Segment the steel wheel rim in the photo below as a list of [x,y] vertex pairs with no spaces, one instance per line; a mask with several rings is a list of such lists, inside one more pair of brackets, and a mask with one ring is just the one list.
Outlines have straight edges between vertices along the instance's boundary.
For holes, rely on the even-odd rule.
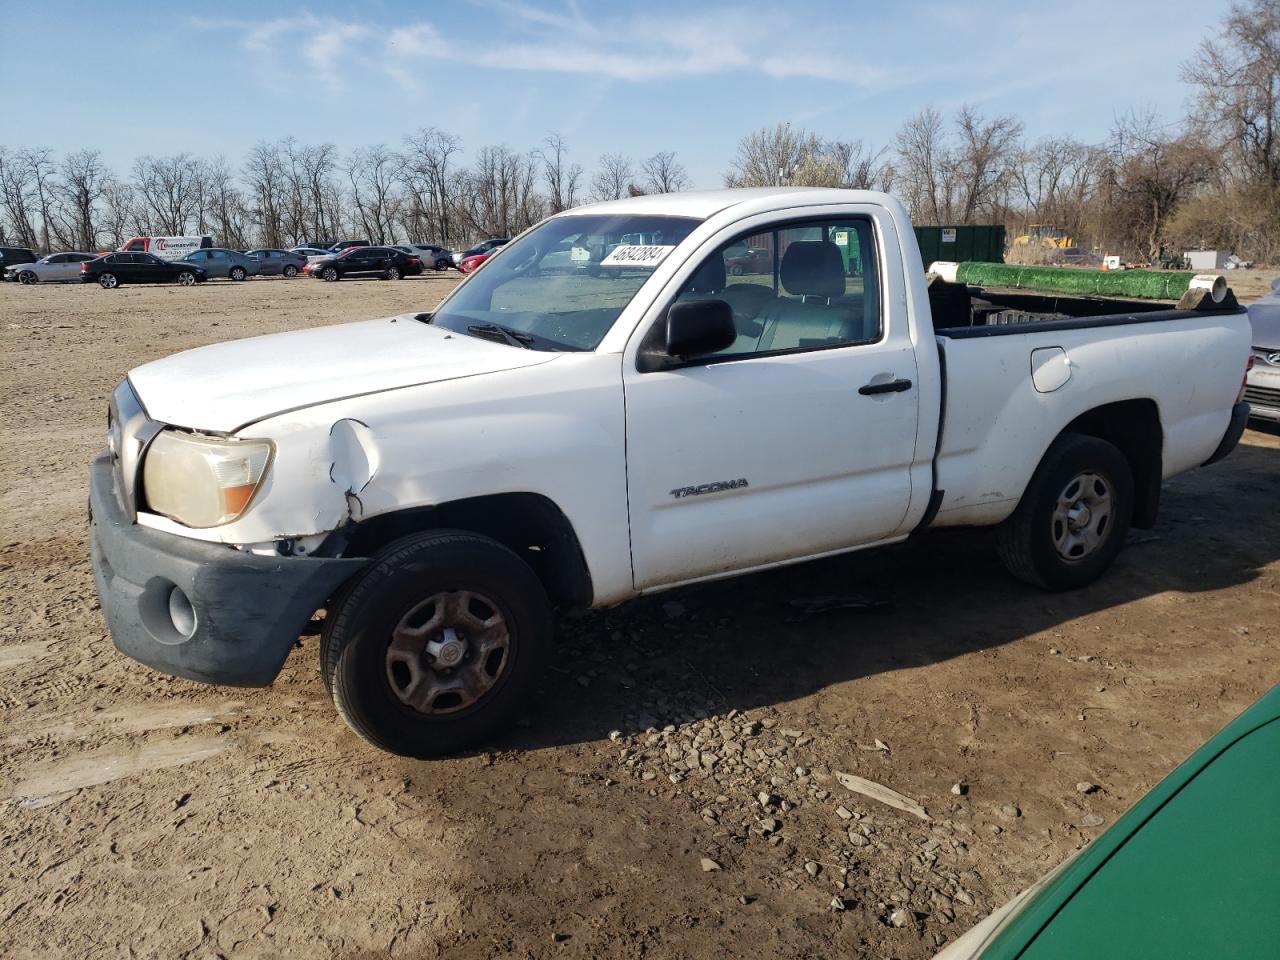
[[1075,476],[1064,486],[1057,499],[1051,521],[1051,532],[1055,548],[1061,558],[1070,563],[1082,562],[1090,557],[1106,542],[1113,524],[1114,498],[1109,480],[1100,473],[1085,471]]
[[100,284],[105,288],[114,288],[117,284],[117,278],[112,274],[104,274],[100,279]]
[[179,285],[192,285],[195,281],[194,275],[189,273],[181,273],[178,279]]
[[414,605],[394,627],[385,658],[385,674],[392,693],[403,704],[418,713],[431,717],[455,714],[474,706],[490,694],[504,677],[511,659],[511,633],[501,608],[485,595],[469,590],[441,591]]
[[246,273],[242,268],[236,268],[231,271],[231,278],[236,281],[240,281],[245,279]]
[[297,268],[290,265],[285,268],[283,272],[286,278],[291,278],[297,274]]
[[388,275],[389,279],[394,280],[398,280],[400,277],[399,270],[393,268],[388,271]]
[[36,283],[37,279],[36,275],[30,271],[23,271],[18,278],[20,283],[29,285]]
[[337,279],[337,273],[335,268],[327,268],[323,274],[325,280],[333,281]]

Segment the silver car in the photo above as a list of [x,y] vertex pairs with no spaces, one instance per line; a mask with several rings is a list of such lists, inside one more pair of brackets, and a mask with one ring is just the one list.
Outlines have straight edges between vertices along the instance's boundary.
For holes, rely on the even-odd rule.
[[225,278],[236,281],[241,281],[260,272],[260,265],[258,260],[242,252],[223,248],[206,248],[194,251],[186,256],[182,260],[204,269],[209,278]]
[[44,282],[79,282],[81,273],[80,264],[95,259],[99,254],[79,252],[61,252],[49,255],[33,263],[16,264],[6,268],[4,279],[29,284]]
[[257,259],[259,266],[259,275],[266,276],[282,276],[286,278],[296,277],[307,263],[308,257],[299,251],[274,248],[262,248],[249,251],[248,255]]
[[1250,405],[1250,417],[1280,424],[1280,277],[1273,281],[1272,293],[1246,306],[1253,331],[1253,365],[1247,375],[1244,398]]

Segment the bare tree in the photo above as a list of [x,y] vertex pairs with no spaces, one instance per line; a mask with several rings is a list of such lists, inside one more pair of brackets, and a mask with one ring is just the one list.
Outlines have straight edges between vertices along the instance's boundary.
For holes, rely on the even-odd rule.
[[677,161],[675,151],[657,152],[642,162],[641,171],[646,177],[644,185],[650,193],[666,193],[679,192],[688,188],[690,182],[686,169]]
[[12,151],[0,145],[0,197],[9,231],[4,238],[26,246],[36,247],[39,243],[35,220],[36,214],[35,192],[30,167],[23,157],[23,151]]
[[1114,166],[1109,172],[1109,181],[1113,188],[1110,220],[1122,227],[1114,233],[1132,250],[1140,252],[1154,260],[1164,253],[1166,229],[1177,207],[1192,196],[1196,188],[1207,181],[1214,159],[1214,152],[1193,133],[1170,136],[1152,113],[1131,112],[1118,120],[1113,130],[1110,147]]
[[183,153],[168,157],[141,156],[134,161],[133,182],[139,208],[147,218],[148,232],[164,235],[183,235],[196,220],[200,199],[197,183],[199,176],[198,166],[189,154]]
[[1233,4],[1223,26],[1221,39],[1203,39],[1195,56],[1182,65],[1182,78],[1196,88],[1192,121],[1201,134],[1224,150],[1245,180],[1280,187],[1280,0],[1252,0],[1243,4]]
[[952,189],[951,182],[953,161],[945,140],[942,115],[930,106],[908,120],[896,135],[895,142],[898,161],[898,183],[913,217],[918,221],[939,224],[950,218]]
[[98,151],[85,149],[68,155],[61,164],[61,180],[59,191],[68,214],[69,226],[69,245],[87,252],[96,248],[98,231],[95,222],[98,204],[105,192],[110,175]]
[[454,214],[457,181],[455,160],[462,147],[458,138],[433,127],[419,130],[417,134],[405,138],[405,162],[401,172],[409,195],[409,222],[413,225],[411,229],[420,239],[431,239],[438,243],[449,244],[462,238],[458,232]]
[[963,106],[957,116],[956,123],[960,136],[959,146],[954,155],[953,174],[957,181],[959,200],[953,217],[964,223],[973,223],[980,213],[992,220],[1003,216],[1002,196],[1010,178],[1023,127],[1020,121],[1011,116],[995,117],[987,121],[971,106]]
[[825,140],[803,129],[793,129],[789,123],[780,123],[772,128],[762,128],[741,139],[731,171],[724,177],[726,186],[743,187],[792,185],[866,189],[876,187],[886,190],[892,179],[892,169],[884,160],[885,150],[877,151],[864,147],[861,141]]
[[104,184],[100,222],[100,233],[111,248],[118,248],[134,231],[134,206],[135,200],[132,187],[125,181],[112,177]]
[[279,146],[262,141],[252,148],[245,162],[244,175],[250,189],[252,215],[257,227],[257,232],[260,242],[269,247],[284,246],[284,229],[281,205],[281,197],[285,179]]
[[247,229],[247,214],[243,194],[236,185],[234,173],[224,157],[215,156],[205,167],[206,185],[206,215],[212,230],[223,244],[237,248],[249,245]]
[[608,153],[599,157],[599,167],[592,179],[591,191],[593,200],[600,201],[620,199],[627,195],[628,188],[635,179],[635,171],[630,158],[620,153]]
[[544,141],[544,146],[536,154],[542,166],[544,180],[547,190],[547,203],[551,214],[558,213],[577,205],[579,184],[583,173],[581,166],[567,161],[568,148],[562,136],[553,132]]
[[345,167],[351,190],[351,200],[361,233],[376,245],[395,242],[395,226],[402,200],[396,189],[403,160],[382,143],[373,146],[353,151]]

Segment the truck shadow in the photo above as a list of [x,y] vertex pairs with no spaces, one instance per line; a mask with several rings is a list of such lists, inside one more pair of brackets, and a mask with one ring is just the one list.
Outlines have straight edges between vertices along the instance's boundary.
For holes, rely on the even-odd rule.
[[[1184,475],[1166,484],[1160,521],[1154,531],[1136,531],[1109,573],[1090,587],[1070,593],[1048,594],[1015,581],[998,562],[990,530],[936,531],[909,544],[814,562],[644,598],[614,609],[560,618],[558,646],[529,723],[489,747],[518,750],[599,740],[616,731],[629,735],[657,726],[781,704],[860,677],[931,664],[1013,642],[1090,614],[1167,592],[1198,594],[1246,584],[1280,556],[1280,512],[1277,508],[1280,443],[1255,432],[1222,465]],[[804,605],[830,598],[871,604],[805,614]]]

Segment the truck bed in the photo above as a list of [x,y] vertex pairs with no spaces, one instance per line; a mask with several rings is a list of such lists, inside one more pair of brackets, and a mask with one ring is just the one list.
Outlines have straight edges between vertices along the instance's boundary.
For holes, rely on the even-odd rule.
[[990,289],[936,280],[929,286],[929,298],[935,331],[940,335],[955,339],[1004,335],[1029,332],[1088,328],[1175,320],[1212,313],[1235,313],[1240,309],[1230,292],[1224,301],[1209,308],[1184,309],[1169,301],[1074,296],[1064,294]]

